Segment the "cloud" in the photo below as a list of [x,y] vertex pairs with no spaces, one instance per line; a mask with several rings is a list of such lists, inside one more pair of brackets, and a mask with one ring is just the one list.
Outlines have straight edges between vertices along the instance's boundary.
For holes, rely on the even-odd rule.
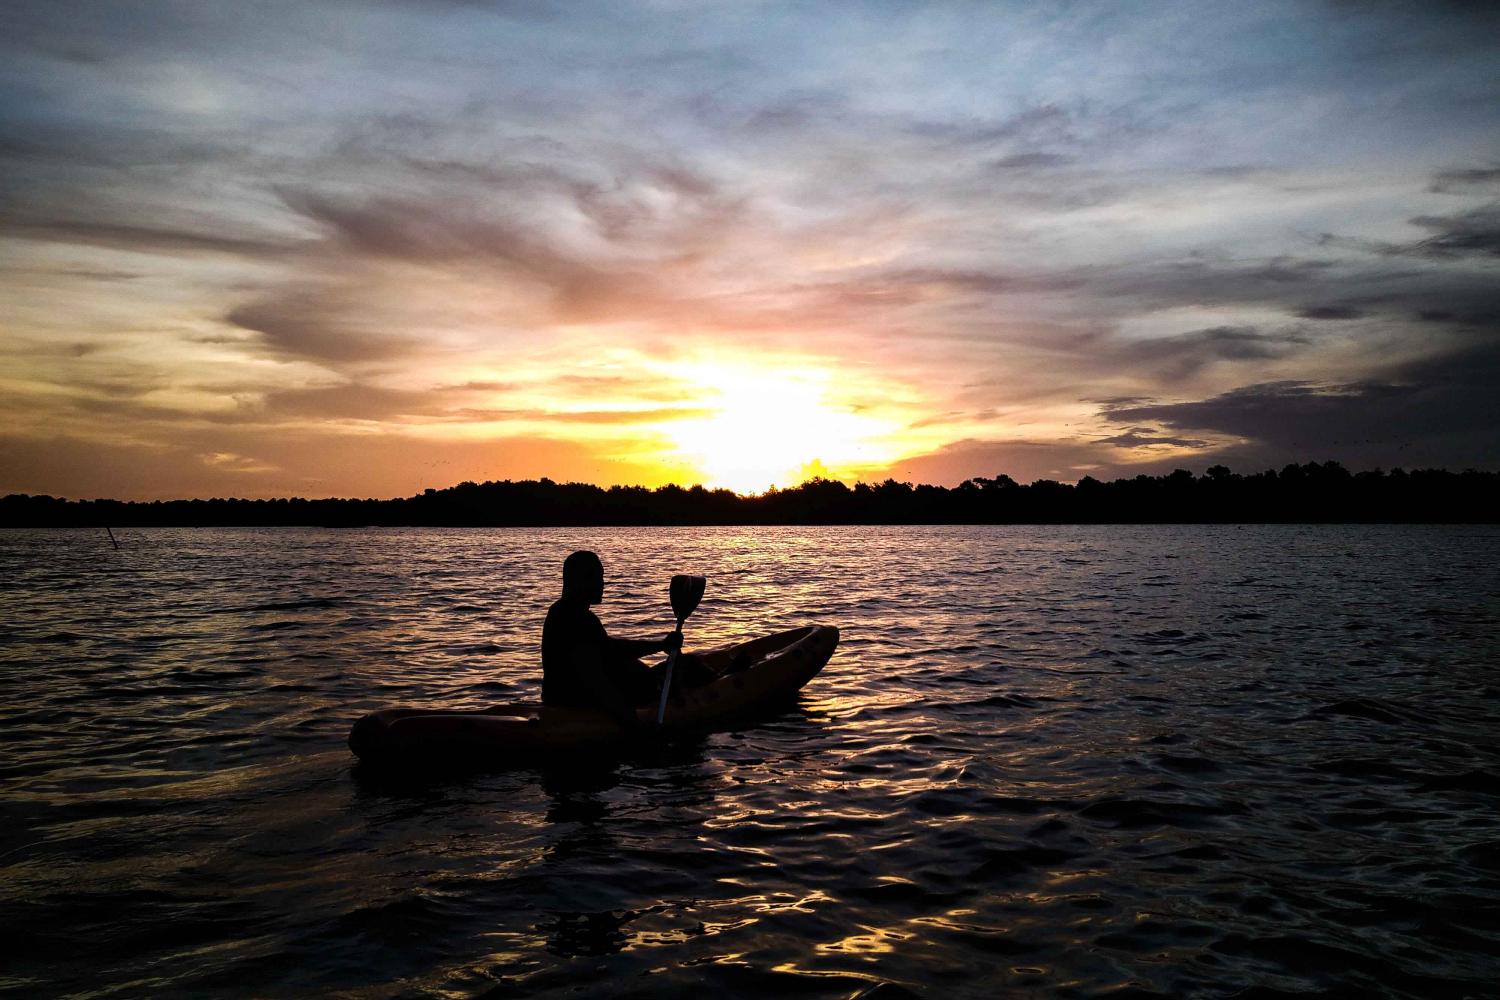
[[[542,425],[579,425],[622,426],[652,424],[707,417],[713,410],[693,405],[642,405],[664,401],[683,402],[684,386],[666,386],[642,377],[567,375],[527,382],[476,381],[417,389],[393,388],[356,380],[344,384],[269,392],[259,403],[244,406],[236,417],[243,420],[288,421],[303,427],[310,420],[344,420],[414,424],[429,428],[440,423],[521,422]],[[557,401],[552,405],[492,405],[496,399],[536,399],[539,395]],[[616,406],[598,407],[601,397]]]
[[1074,162],[1074,158],[1060,154],[1041,152],[1027,152],[1013,154],[991,161],[990,168],[997,170],[1026,170],[1064,166]]
[[1418,216],[1410,220],[1412,224],[1431,231],[1435,234],[1419,242],[1391,251],[1421,256],[1448,258],[1468,256],[1500,256],[1500,202],[1455,215],[1441,216]]
[[1303,319],[1322,321],[1333,320],[1347,320],[1360,318],[1366,314],[1359,309],[1346,305],[1320,305],[1302,307],[1296,311],[1295,315]]
[[1442,171],[1436,174],[1429,188],[1433,193],[1470,193],[1475,191],[1500,188],[1500,167],[1456,169]]
[[1385,462],[1404,454],[1408,463],[1493,465],[1500,461],[1500,397],[1494,390],[1500,382],[1500,344],[1480,340],[1443,355],[1395,366],[1383,378],[1349,383],[1324,383],[1296,380],[1249,384],[1199,401],[1106,405],[1100,410],[1103,418],[1115,422],[1154,424],[1178,431],[1208,432],[1241,438],[1284,460],[1300,460],[1312,455],[1387,456]]
[[[425,181],[420,194],[324,192],[285,185],[278,190],[286,205],[323,228],[346,248],[363,253],[428,261],[475,258],[499,261],[514,267],[569,273],[582,268],[597,269],[598,258],[610,255],[656,261],[682,256],[718,242],[725,226],[733,226],[745,210],[745,199],[703,172],[670,157],[631,150],[616,151],[607,165],[537,162],[522,156],[479,163],[414,155],[401,149],[391,154],[375,153],[398,171],[411,173]],[[344,151],[341,158],[356,161],[372,153],[358,144]],[[552,150],[554,157],[569,150]]]
[[297,289],[293,288],[232,308],[224,318],[230,324],[262,334],[265,344],[278,354],[330,362],[349,363],[395,358],[411,353],[418,346],[414,339],[370,329],[358,324],[355,305],[347,301],[345,290],[335,288],[321,289]]
[[215,469],[222,471],[249,474],[261,474],[279,471],[277,467],[251,457],[229,452],[212,452],[202,456],[203,463]]
[[1216,259],[1202,254],[1125,263],[1083,271],[1083,289],[1091,295],[1138,301],[1143,309],[1155,309],[1186,304],[1274,304],[1279,306],[1306,296],[1309,288],[1327,289],[1330,285],[1358,279],[1345,264],[1325,258],[1281,254],[1262,258]]
[[558,273],[564,281],[582,266],[519,221],[487,214],[480,205],[465,204],[460,197],[430,197],[422,201],[380,195],[354,199],[330,197],[310,192],[288,191],[282,193],[289,206],[321,227],[344,249],[358,254],[434,263],[477,260],[499,262],[537,273]]
[[651,424],[680,420],[705,418],[717,412],[711,409],[691,407],[658,407],[633,409],[627,408],[603,410],[575,410],[528,408],[498,409],[467,408],[455,412],[454,417],[490,421],[520,421],[544,424],[589,424],[603,426],[621,426]]
[[934,452],[902,460],[883,472],[864,478],[882,479],[888,476],[900,480],[953,486],[969,478],[1005,474],[1024,482],[1047,478],[1070,481],[1116,467],[1115,454],[1108,446],[1094,442],[1047,440],[1026,440],[990,441],[963,438]]
[[1222,361],[1243,362],[1283,358],[1307,346],[1310,340],[1297,328],[1264,333],[1250,326],[1218,326],[1173,336],[1134,341],[1119,346],[1114,353],[1118,359],[1134,363],[1148,363],[1157,367],[1168,379],[1180,379],[1196,373],[1209,365]]
[[1460,309],[1442,308],[1429,308],[1419,309],[1415,315],[1418,320],[1425,323],[1451,324],[1461,328],[1476,329],[1500,329],[1500,292],[1497,291],[1492,309],[1486,309],[1482,305],[1477,308]]
[[154,225],[59,219],[33,220],[11,218],[4,222],[5,235],[15,238],[46,242],[77,244],[146,253],[182,254],[216,253],[259,258],[287,255],[299,249],[298,244],[291,241]]
[[411,416],[432,416],[441,413],[444,394],[438,390],[402,390],[353,382],[342,385],[277,391],[266,394],[262,405],[247,408],[247,415],[263,418],[311,418],[337,420],[392,421]]
[[1122,448],[1151,447],[1164,447],[1199,449],[1208,447],[1210,443],[1202,439],[1164,436],[1149,427],[1134,427],[1123,433],[1109,436],[1098,439],[1100,443],[1107,444]]
[[658,484],[661,471],[651,465],[610,457],[599,448],[559,437],[501,435],[484,440],[444,440],[401,434],[351,434],[300,430],[269,435],[249,428],[182,429],[156,443],[104,442],[71,434],[31,438],[0,433],[0,495],[16,492],[86,498],[100,497],[154,499],[189,497],[392,497],[413,495],[425,488],[472,480],[552,478],[557,481]]
[[401,261],[458,274],[488,272],[489,279],[544,292],[551,302],[552,320],[572,322],[652,317],[671,312],[683,295],[663,280],[681,270],[693,270],[729,237],[737,225],[744,207],[705,178],[681,167],[652,163],[609,186],[568,179],[549,171],[531,172],[511,186],[476,190],[464,185],[441,187],[422,197],[383,195],[352,197],[283,190],[285,203],[326,232],[328,257]]
[[1392,257],[1410,257],[1441,261],[1450,260],[1477,259],[1500,256],[1500,201],[1453,214],[1445,215],[1420,215],[1409,218],[1407,222],[1434,234],[1419,240],[1403,242],[1365,240],[1324,233],[1317,240],[1324,247],[1347,248]]

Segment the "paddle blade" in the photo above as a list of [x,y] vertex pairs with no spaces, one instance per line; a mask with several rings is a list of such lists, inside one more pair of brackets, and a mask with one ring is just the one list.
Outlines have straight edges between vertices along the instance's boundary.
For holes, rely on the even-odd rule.
[[674,575],[671,579],[669,590],[672,608],[679,621],[686,619],[699,605],[706,587],[706,578],[700,576]]

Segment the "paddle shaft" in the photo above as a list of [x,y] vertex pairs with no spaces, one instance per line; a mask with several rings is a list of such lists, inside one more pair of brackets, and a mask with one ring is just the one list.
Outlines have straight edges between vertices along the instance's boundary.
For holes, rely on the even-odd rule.
[[[657,726],[662,724],[670,690],[674,666],[680,647],[669,651],[665,671],[657,717]],[[685,622],[685,617],[677,619],[676,633],[680,636]]]
[[657,725],[661,726],[663,722],[675,664],[682,642],[682,629],[686,619],[699,606],[707,583],[704,577],[679,574],[672,576],[669,587],[670,602],[677,620],[676,633],[678,639],[677,648],[669,651],[657,715]]

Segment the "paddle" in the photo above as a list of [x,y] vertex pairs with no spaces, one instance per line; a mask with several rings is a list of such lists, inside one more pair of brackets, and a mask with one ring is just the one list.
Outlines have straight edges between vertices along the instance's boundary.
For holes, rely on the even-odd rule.
[[[700,576],[674,575],[671,579],[669,590],[671,604],[677,619],[676,632],[680,638],[685,620],[700,604],[706,585],[706,579]],[[657,717],[658,727],[662,724],[670,690],[674,666],[680,648],[669,651]]]

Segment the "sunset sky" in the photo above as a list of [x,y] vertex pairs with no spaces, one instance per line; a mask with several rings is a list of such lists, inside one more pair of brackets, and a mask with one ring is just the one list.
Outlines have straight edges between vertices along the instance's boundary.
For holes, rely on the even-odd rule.
[[975,475],[1073,480],[1224,463],[1242,471],[1333,457],[1352,467],[1500,465],[1500,5],[1456,3],[500,3],[6,3],[0,24],[0,491],[91,497],[404,495],[465,480],[546,477],[602,483],[702,482],[751,492],[810,476],[954,483]]

